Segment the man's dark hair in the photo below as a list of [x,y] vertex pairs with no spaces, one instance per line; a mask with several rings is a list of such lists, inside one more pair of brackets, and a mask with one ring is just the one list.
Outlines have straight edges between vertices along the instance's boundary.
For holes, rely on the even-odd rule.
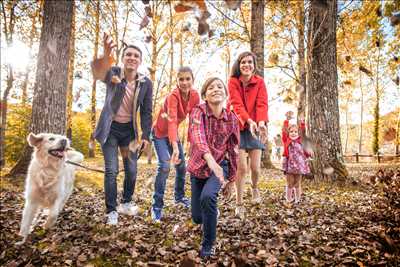
[[141,49],[137,46],[133,45],[124,45],[124,48],[123,48],[121,57],[123,58],[125,54],[125,52],[128,48],[132,48],[138,51],[139,51],[141,60],[142,58],[142,53]]

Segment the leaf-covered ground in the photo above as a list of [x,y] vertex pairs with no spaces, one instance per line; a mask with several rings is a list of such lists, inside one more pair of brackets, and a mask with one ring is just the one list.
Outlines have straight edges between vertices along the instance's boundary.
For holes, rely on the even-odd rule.
[[[334,265],[367,266],[373,265],[388,266],[400,266],[400,215],[398,201],[390,202],[381,185],[371,186],[360,184],[349,186],[338,186],[325,183],[317,185],[308,181],[304,182],[304,199],[299,205],[287,205],[284,200],[283,193],[285,183],[281,172],[273,170],[263,170],[261,186],[263,202],[257,205],[251,204],[247,195],[246,205],[247,209],[246,218],[242,221],[234,217],[234,201],[228,202],[222,199],[219,202],[220,215],[218,220],[217,255],[208,262],[201,261],[198,257],[201,229],[190,221],[190,212],[173,204],[173,172],[170,176],[167,189],[165,214],[161,225],[154,225],[149,218],[152,190],[152,180],[155,173],[155,165],[140,164],[135,199],[141,210],[141,215],[136,217],[120,216],[120,224],[116,227],[104,225],[104,203],[102,187],[103,182],[102,174],[84,171],[78,171],[76,188],[53,229],[46,232],[42,227],[46,217],[43,213],[38,217],[37,224],[27,242],[21,248],[14,245],[20,238],[18,233],[23,205],[23,182],[21,178],[3,179],[0,193],[1,201],[0,221],[1,225],[0,250],[0,266],[156,266],[173,265],[193,266],[198,265],[221,266],[329,266]],[[350,168],[351,173],[357,180],[376,171],[376,167],[357,165]],[[88,163],[92,166],[101,166],[101,159]],[[388,166],[393,169],[397,166]]]

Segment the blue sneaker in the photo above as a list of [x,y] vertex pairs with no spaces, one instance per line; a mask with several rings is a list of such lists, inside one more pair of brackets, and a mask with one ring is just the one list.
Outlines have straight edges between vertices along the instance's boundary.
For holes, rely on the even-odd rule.
[[215,248],[212,246],[202,246],[200,251],[200,255],[199,256],[203,259],[209,258],[215,255]]
[[161,210],[154,210],[152,207],[151,212],[151,217],[154,223],[161,223],[161,220],[162,214]]
[[184,208],[189,209],[190,207],[190,200],[187,198],[184,197],[179,200],[176,200],[175,203],[177,205],[182,205]]

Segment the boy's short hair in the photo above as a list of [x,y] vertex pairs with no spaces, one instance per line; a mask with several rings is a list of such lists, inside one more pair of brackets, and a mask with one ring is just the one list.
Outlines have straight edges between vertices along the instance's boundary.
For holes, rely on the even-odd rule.
[[125,45],[122,51],[121,59],[122,58],[123,58],[125,54],[125,52],[128,48],[132,48],[136,50],[140,53],[140,59],[142,59],[142,53],[141,49],[137,46],[133,45]]
[[204,101],[205,97],[205,96],[208,86],[216,80],[222,81],[220,82],[223,84],[225,91],[226,95],[228,95],[228,92],[226,87],[224,83],[221,78],[215,77],[211,77],[207,79],[203,85],[201,89],[201,96]]

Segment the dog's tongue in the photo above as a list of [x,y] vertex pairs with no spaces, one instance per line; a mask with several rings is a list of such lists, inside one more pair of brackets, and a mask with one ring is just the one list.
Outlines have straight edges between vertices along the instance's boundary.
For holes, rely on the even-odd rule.
[[56,154],[61,157],[65,156],[64,155],[64,151],[56,151]]

